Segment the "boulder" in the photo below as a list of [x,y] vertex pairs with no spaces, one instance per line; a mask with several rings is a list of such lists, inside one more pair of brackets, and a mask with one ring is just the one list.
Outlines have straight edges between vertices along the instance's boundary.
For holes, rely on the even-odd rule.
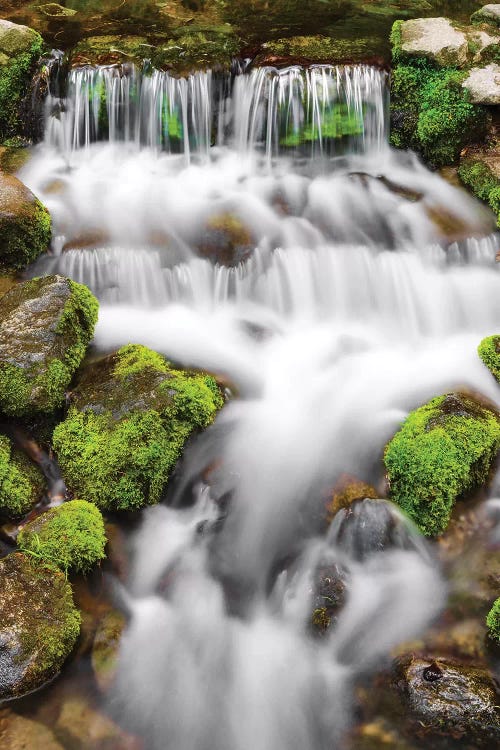
[[430,738],[434,736],[446,737],[448,742],[464,741],[476,748],[490,748],[500,744],[500,716],[498,710],[500,696],[496,685],[488,670],[459,662],[430,657],[421,657],[410,654],[399,659],[396,664],[394,685],[402,700],[409,710],[417,732],[422,732],[430,746]]
[[53,435],[53,442],[65,480],[76,496],[94,503],[104,509],[131,510],[159,501],[170,474],[188,438],[195,432],[208,426],[224,401],[214,378],[204,373],[174,369],[162,356],[142,346],[129,345],[85,368],[71,395],[72,404],[65,421],[57,426]]
[[31,78],[43,49],[43,41],[40,35],[33,29],[4,20],[0,20],[0,140],[14,136],[23,134],[24,129],[21,109],[23,101],[30,90]]
[[475,67],[470,70],[468,75],[462,85],[469,93],[471,102],[475,104],[492,105],[500,105],[500,64],[492,63],[484,67]]
[[13,448],[10,440],[7,436],[0,434],[0,517],[14,518],[24,515],[42,498],[45,488],[45,482],[43,476],[37,467],[21,452]]
[[86,287],[63,277],[55,275],[31,280],[14,287],[0,299],[0,410],[9,415],[22,415],[37,412],[51,412],[63,404],[66,390],[76,369],[80,364],[92,337],[97,319],[98,302]]
[[18,553],[14,553],[0,559],[0,700],[21,696],[36,689],[56,675],[74,646],[79,633],[80,616],[73,603],[71,587],[62,573],[54,569],[38,564],[34,558]]
[[468,41],[465,33],[455,28],[449,19],[443,18],[422,18],[405,21],[401,25],[401,50],[404,55],[410,57],[423,57],[430,60],[443,67],[460,67],[466,64],[468,52]]
[[14,176],[0,173],[0,268],[4,270],[23,269],[47,250],[51,237],[51,221],[48,211],[28,188]]
[[452,393],[434,399],[410,414],[399,431],[386,447],[384,458],[390,487],[390,498],[400,505],[426,535],[436,535],[442,533],[447,527],[455,501],[461,496],[483,484],[488,480],[490,469],[500,446],[500,418],[494,408],[481,404],[466,394]]
[[0,711],[0,746],[9,750],[34,750],[37,748],[45,750],[64,750],[63,746],[58,742],[52,732],[43,724],[20,715],[8,709],[4,709]]
[[486,23],[498,26],[500,27],[500,4],[496,3],[491,4],[487,4],[477,11],[471,16],[471,21],[474,23]]

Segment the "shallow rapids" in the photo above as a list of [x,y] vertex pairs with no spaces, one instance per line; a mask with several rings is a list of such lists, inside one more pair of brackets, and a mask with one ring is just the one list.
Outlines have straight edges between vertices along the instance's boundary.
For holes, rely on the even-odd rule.
[[[210,73],[185,81],[158,74],[146,78],[114,69],[86,69],[72,73],[64,108],[52,97],[48,103],[47,137],[20,176],[51,210],[54,226],[53,254],[39,262],[33,274],[58,272],[89,285],[102,302],[94,345],[107,351],[129,342],[146,344],[179,364],[205,368],[223,377],[234,395],[211,428],[188,448],[163,506],[145,511],[143,527],[133,540],[134,560],[129,581],[118,593],[131,619],[121,647],[118,681],[110,705],[122,721],[145,737],[147,750],[324,750],[338,747],[351,719],[353,682],[388,656],[391,648],[422,631],[444,606],[447,586],[428,546],[401,516],[404,543],[359,559],[330,532],[326,537],[319,530],[325,495],[345,471],[383,490],[382,450],[409,410],[433,396],[458,388],[474,389],[499,403],[498,386],[475,352],[480,339],[497,331],[500,320],[497,255],[500,243],[483,208],[407,154],[396,154],[387,145],[386,76],[370,68],[336,69],[318,67],[312,70],[256,71],[214,84]],[[324,639],[313,639],[310,628],[315,572],[319,564],[342,564],[349,572],[348,598],[335,627]],[[222,266],[201,249],[215,218],[229,216],[245,238],[243,255]],[[183,143],[172,146],[173,132]]]

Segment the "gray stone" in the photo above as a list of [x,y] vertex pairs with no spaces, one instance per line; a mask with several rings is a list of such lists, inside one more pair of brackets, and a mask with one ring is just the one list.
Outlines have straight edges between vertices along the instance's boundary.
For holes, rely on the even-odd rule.
[[472,15],[471,20],[474,22],[482,22],[491,23],[500,26],[500,4],[487,4],[482,8]]
[[454,66],[459,67],[467,63],[468,41],[465,33],[456,29],[447,18],[426,18],[409,20],[403,23],[401,29],[401,43],[402,51],[408,55],[418,57],[425,57],[436,62],[439,66]]
[[469,92],[471,100],[474,104],[495,105],[500,105],[500,64],[492,63],[484,67],[471,69],[467,78],[462,84]]

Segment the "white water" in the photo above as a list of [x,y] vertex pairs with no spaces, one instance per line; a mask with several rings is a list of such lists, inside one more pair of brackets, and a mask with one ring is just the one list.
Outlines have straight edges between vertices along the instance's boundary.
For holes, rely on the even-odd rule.
[[[295,68],[285,72],[265,71],[237,77],[231,90],[214,95],[210,73],[180,82],[160,73],[146,80],[97,69],[74,72],[67,117],[48,119],[46,140],[21,176],[50,208],[55,226],[54,253],[33,272],[60,272],[90,285],[102,302],[95,344],[107,350],[129,342],[145,343],[179,363],[206,368],[226,377],[239,395],[225,407],[214,426],[188,451],[167,507],[150,509],[134,542],[134,564],[124,597],[132,618],[122,643],[119,677],[113,697],[114,709],[146,737],[147,750],[321,750],[337,746],[350,720],[352,682],[399,643],[421,631],[445,603],[445,585],[425,544],[411,530],[400,537],[415,540],[359,560],[338,544],[333,530],[325,540],[312,520],[319,515],[326,491],[344,471],[375,483],[382,479],[382,449],[408,411],[430,397],[460,387],[472,388],[499,402],[498,386],[476,355],[477,343],[500,326],[498,238],[484,230],[489,221],[477,203],[429,172],[414,157],[392,153],[384,145],[386,126],[385,76],[365,67],[341,71],[318,68],[306,73]],[[335,629],[319,642],[308,633],[316,565],[340,560],[349,571],[348,599]],[[230,269],[197,255],[213,216],[235,216],[251,236],[250,258]],[[333,111],[338,103],[362,117],[362,133],[325,140],[318,107]],[[175,155],[156,116],[166,100],[177,105],[187,134]],[[104,81],[110,128],[96,144],[96,82]],[[282,132],[301,133],[316,118],[315,136],[303,147],[278,146]],[[199,523],[218,521],[220,499],[230,497],[229,514],[217,533],[198,534]],[[204,469],[215,461],[208,486],[199,480]],[[432,218],[446,216],[447,238]],[[192,508],[179,509],[192,494]],[[342,150],[347,156],[321,160]],[[95,88],[82,93],[86,79]]]

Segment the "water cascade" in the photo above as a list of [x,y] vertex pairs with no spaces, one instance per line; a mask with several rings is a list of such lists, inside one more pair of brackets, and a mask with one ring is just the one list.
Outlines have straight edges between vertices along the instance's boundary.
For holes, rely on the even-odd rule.
[[[213,426],[189,447],[163,505],[146,511],[142,527],[133,539],[133,562],[128,581],[118,593],[129,615],[111,707],[120,720],[145,737],[148,750],[324,750],[338,747],[349,724],[354,681],[384,659],[393,646],[419,633],[444,605],[447,586],[428,546],[404,520],[389,546],[359,556],[363,518],[348,530],[349,544],[340,544],[338,523],[325,538],[315,520],[324,508],[324,494],[344,471],[381,486],[383,448],[409,410],[450,388],[468,387],[498,401],[495,383],[475,354],[478,341],[496,330],[500,314],[496,257],[500,245],[487,216],[466,194],[428,171],[413,155],[392,152],[387,145],[387,85],[385,73],[369,67],[263,68],[226,74],[206,72],[179,79],[162,72],[120,66],[71,70],[64,99],[52,91],[48,98],[46,135],[21,177],[51,210],[54,224],[53,254],[39,262],[33,274],[58,272],[88,284],[102,301],[95,345],[107,350],[129,342],[145,343],[180,364],[206,368],[225,377],[238,397],[229,401]],[[310,622],[318,565],[345,569],[347,597],[335,627],[323,638],[312,637]],[[389,512],[382,502],[358,511],[383,526]],[[212,251],[226,242],[228,257],[224,263]]]

